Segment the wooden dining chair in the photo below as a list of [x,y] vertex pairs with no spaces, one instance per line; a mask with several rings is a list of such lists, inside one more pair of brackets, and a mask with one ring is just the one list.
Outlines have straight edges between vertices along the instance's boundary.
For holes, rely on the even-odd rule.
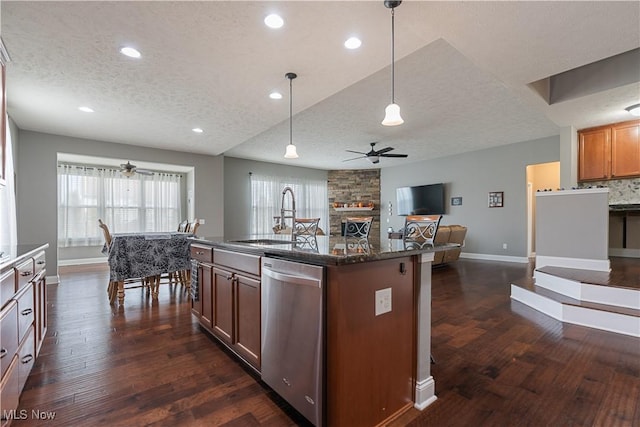
[[188,233],[192,233],[192,234],[196,235],[197,230],[199,226],[199,222],[198,218],[194,218],[193,222],[188,223],[187,228],[185,231]]
[[[124,281],[123,285],[130,285],[126,288],[144,287],[150,290],[153,286],[155,282],[155,277],[145,277],[143,278],[128,279]],[[99,227],[102,229],[105,241],[107,252],[111,246],[112,238],[109,228],[101,219],[98,219]],[[118,282],[109,280],[107,292],[110,303],[113,304],[117,296],[118,288]],[[131,286],[131,284],[135,284],[135,286]]]

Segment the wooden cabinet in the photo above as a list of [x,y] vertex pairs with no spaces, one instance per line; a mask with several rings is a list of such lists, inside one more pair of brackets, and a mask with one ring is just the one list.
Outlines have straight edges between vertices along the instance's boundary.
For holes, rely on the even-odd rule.
[[640,121],[621,123],[611,128],[611,178],[635,176],[640,176]]
[[233,344],[233,296],[235,278],[232,272],[218,268],[214,268],[213,272],[214,280],[214,302],[213,325],[213,331],[215,335],[227,344]]
[[579,131],[579,149],[578,180],[581,181],[614,179],[640,176],[640,120],[635,120],[600,127],[587,129]]
[[256,368],[260,368],[261,328],[261,284],[260,280],[239,274],[236,275],[235,295],[235,342],[234,344],[238,353],[246,360],[250,362]]
[[[326,298],[326,424],[330,426],[364,426],[385,425],[387,421],[412,406],[415,350],[415,336],[416,308],[413,300],[416,284],[412,259],[406,257],[394,259],[328,267]],[[388,304],[386,309],[378,310],[379,298],[384,298],[380,292],[388,292]]]
[[192,302],[192,312],[198,319],[202,326],[256,370],[260,368],[260,256],[218,249],[192,243],[192,258],[198,261],[198,278],[199,300]]
[[9,424],[18,406],[19,397],[33,366],[46,334],[47,325],[45,257],[43,246],[32,251],[27,251],[25,255],[3,265],[0,277],[0,364],[1,368],[0,397],[0,412],[2,416],[1,427]]

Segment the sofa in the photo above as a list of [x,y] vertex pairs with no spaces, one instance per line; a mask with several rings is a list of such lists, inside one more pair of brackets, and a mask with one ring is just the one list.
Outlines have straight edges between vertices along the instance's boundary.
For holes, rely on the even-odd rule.
[[[467,227],[459,225],[440,225],[437,230],[434,242],[437,243],[456,243],[462,246],[466,237]],[[456,261],[459,257],[461,252],[461,247],[449,249],[444,251],[436,252],[434,255],[434,260],[432,265],[439,265]]]

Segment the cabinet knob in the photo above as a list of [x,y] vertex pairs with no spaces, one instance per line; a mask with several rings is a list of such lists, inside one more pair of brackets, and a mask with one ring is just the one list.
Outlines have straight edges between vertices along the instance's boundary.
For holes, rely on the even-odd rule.
[[197,250],[196,255],[204,255],[204,252],[202,251],[198,251]]
[[5,348],[1,348],[0,351],[0,359],[5,357],[8,353],[8,350]]
[[22,309],[21,314],[26,316],[27,315],[31,314],[33,311],[33,309],[32,308],[28,308],[23,310]]
[[21,272],[20,275],[24,277],[29,276],[33,273],[30,271],[23,271],[25,272]]
[[23,356],[21,360],[21,363],[25,364],[31,362],[33,359],[34,358],[32,354],[28,354],[28,355]]
[[45,264],[45,261],[44,260],[40,260],[36,263],[39,265]]

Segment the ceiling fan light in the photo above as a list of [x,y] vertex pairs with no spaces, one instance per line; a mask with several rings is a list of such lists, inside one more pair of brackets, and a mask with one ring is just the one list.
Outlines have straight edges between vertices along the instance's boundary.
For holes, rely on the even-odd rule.
[[399,105],[393,103],[388,105],[385,109],[385,116],[381,124],[385,126],[395,126],[400,125],[404,123],[404,121],[400,115],[400,109]]
[[294,159],[299,157],[297,153],[296,146],[292,144],[288,144],[290,145],[287,145],[286,150],[284,157],[288,159]]
[[636,116],[640,116],[640,103],[634,105],[632,105],[624,109],[627,111],[632,115]]
[[128,178],[133,176],[136,173],[134,172],[136,171],[127,169],[128,170],[125,170],[121,171],[122,174]]

